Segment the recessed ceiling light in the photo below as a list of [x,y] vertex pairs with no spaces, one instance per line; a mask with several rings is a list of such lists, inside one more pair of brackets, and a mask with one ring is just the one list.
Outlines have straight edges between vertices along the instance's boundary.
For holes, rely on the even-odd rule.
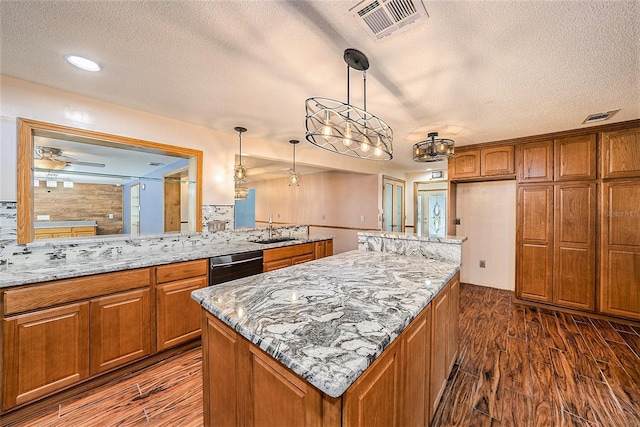
[[96,72],[101,70],[100,66],[95,62],[89,59],[80,56],[72,55],[66,55],[66,60],[73,65],[84,70],[89,71]]

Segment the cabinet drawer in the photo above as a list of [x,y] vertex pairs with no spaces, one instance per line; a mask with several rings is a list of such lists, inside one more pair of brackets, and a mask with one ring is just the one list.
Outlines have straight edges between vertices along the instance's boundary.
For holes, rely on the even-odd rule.
[[208,259],[199,260],[179,263],[157,267],[157,283],[159,284],[184,279],[201,276],[206,276],[208,271]]
[[66,303],[150,285],[150,268],[139,269],[54,281],[32,286],[28,286],[8,290],[4,292],[4,314],[7,315],[54,306]]
[[279,248],[269,249],[264,251],[263,256],[263,262],[265,263],[276,260],[310,254],[313,256],[314,250],[314,243],[304,243],[306,244],[295,245]]
[[278,260],[266,262],[263,263],[263,272],[266,272],[276,270],[282,268],[288,267],[292,265],[292,259],[290,258],[286,258]]

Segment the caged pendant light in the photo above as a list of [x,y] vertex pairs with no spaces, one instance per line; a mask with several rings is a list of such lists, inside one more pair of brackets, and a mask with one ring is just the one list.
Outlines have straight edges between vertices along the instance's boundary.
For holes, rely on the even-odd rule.
[[429,132],[426,140],[414,144],[413,149],[413,160],[419,162],[434,162],[447,159],[454,156],[454,140],[446,138],[441,138],[438,136],[438,132]]
[[[347,65],[347,103],[326,98],[313,97],[306,100],[306,139],[311,143],[321,148],[340,154],[357,158],[376,160],[389,160],[393,159],[392,148],[393,133],[388,124],[381,119],[366,111],[366,71],[369,67],[369,61],[363,53],[355,49],[346,49],[343,58]],[[363,109],[350,104],[350,68],[363,72],[364,102]]]
[[247,129],[243,127],[238,126],[233,129],[238,132],[239,136],[239,164],[234,166],[234,181],[235,185],[234,198],[237,199],[246,199],[248,194],[248,189],[245,184],[247,177],[246,172],[246,168],[242,164],[242,133],[247,131]]
[[296,171],[295,164],[295,155],[296,145],[300,142],[297,140],[292,140],[288,141],[293,145],[293,158],[292,169],[289,170],[290,175],[289,178],[289,186],[299,186],[299,176]]

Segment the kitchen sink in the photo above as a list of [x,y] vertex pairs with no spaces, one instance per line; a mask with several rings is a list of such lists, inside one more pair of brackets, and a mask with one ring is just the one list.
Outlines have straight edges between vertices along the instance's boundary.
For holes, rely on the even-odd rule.
[[295,238],[288,237],[284,238],[275,238],[263,240],[259,240],[253,241],[253,243],[266,244],[283,242],[297,240],[299,240]]

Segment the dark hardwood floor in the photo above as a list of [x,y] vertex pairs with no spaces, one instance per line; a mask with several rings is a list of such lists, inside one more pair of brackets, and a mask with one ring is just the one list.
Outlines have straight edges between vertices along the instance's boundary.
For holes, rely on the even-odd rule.
[[[574,426],[640,427],[640,328],[526,306],[516,302],[512,292],[463,284],[461,288],[460,352],[432,426]],[[201,354],[199,348],[168,360],[114,383],[97,388],[87,395],[67,401],[45,413],[11,426],[201,426],[202,422]]]

